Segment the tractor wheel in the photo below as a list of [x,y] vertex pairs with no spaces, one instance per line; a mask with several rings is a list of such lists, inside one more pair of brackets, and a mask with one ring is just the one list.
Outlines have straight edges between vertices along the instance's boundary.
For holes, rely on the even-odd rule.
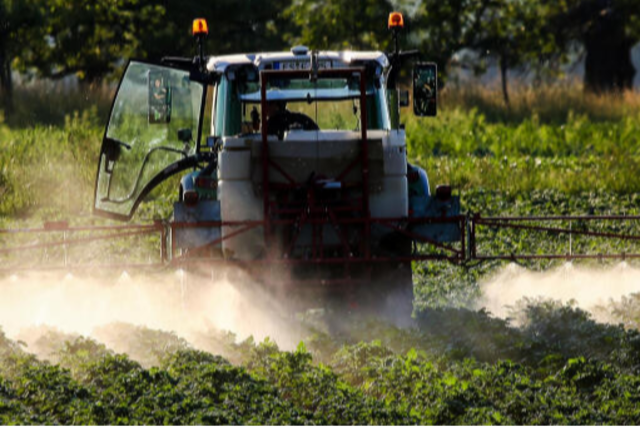
[[362,287],[360,291],[359,304],[364,315],[383,319],[399,327],[410,327],[413,323],[412,317],[413,307],[413,285],[411,265],[407,263],[398,265],[385,265],[373,270],[371,283]]
[[414,326],[414,322],[412,318],[413,306],[413,290],[412,273],[410,264],[380,266],[372,271],[372,281],[361,284],[353,292],[336,294],[327,299],[327,309],[326,323],[330,334],[348,334],[352,322],[368,318],[381,320],[402,328]]

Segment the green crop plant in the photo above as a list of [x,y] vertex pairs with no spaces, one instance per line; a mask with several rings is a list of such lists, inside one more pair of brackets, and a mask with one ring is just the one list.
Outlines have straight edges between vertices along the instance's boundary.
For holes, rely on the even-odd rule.
[[[282,351],[271,341],[241,347],[243,363],[234,366],[222,357],[194,349],[187,344],[176,349],[169,334],[137,327],[136,338],[159,351],[155,362],[147,367],[88,338],[48,334],[57,366],[28,355],[29,348],[0,335],[0,420],[4,424],[18,423],[111,424],[126,423],[169,424],[292,424],[311,423],[334,424],[638,424],[640,412],[637,408],[640,337],[637,331],[595,323],[588,314],[569,305],[549,302],[524,301],[516,310],[526,320],[523,327],[514,327],[483,312],[457,309],[434,310],[419,317],[416,329],[398,329],[373,320],[357,320],[348,325],[349,335],[328,337],[309,339],[310,347],[301,344],[294,351]],[[327,363],[318,362],[318,355],[323,353]]]

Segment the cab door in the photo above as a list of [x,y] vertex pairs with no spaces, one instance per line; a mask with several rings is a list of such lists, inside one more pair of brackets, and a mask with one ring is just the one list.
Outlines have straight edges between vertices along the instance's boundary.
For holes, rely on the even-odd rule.
[[130,61],[119,85],[102,142],[95,188],[94,212],[111,218],[125,220],[130,219],[141,201],[150,191],[169,176],[196,165],[196,155],[201,126],[206,90],[204,83],[190,79],[190,71],[181,69],[137,61]]

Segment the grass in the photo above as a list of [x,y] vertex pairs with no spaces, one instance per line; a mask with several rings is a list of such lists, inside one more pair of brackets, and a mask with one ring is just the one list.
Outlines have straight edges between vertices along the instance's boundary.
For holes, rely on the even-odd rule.
[[40,125],[60,127],[64,125],[68,117],[89,111],[101,125],[107,121],[112,98],[115,93],[115,86],[107,84],[87,86],[48,81],[38,80],[19,85],[14,89],[13,100],[13,111],[10,113],[6,111],[0,111],[0,123],[4,123],[12,128],[29,128]]
[[590,122],[617,122],[629,116],[636,116],[640,110],[640,94],[634,91],[600,96],[585,92],[581,83],[573,81],[563,81],[553,84],[527,85],[516,82],[510,87],[510,106],[506,107],[501,93],[498,88],[471,84],[463,85],[450,85],[441,93],[440,100],[446,111],[458,109],[468,111],[475,109],[481,112],[489,123],[517,124],[536,116],[540,123],[547,124],[562,125],[568,121],[570,116],[586,116]]
[[20,219],[33,216],[55,219],[61,217],[84,216],[89,214],[96,163],[104,124],[107,119],[114,88],[110,86],[78,87],[44,81],[36,81],[19,85],[14,89],[13,112],[0,111],[0,223],[13,219]]
[[93,185],[96,161],[100,143],[101,133],[94,114],[90,111],[67,117],[63,126],[38,125],[28,128],[11,128],[5,125],[0,127],[0,140],[2,144],[0,155],[0,216],[22,217],[38,213],[57,216],[69,215],[74,216],[88,214],[90,189]]
[[601,96],[585,93],[576,83],[561,86],[517,87],[513,90],[511,104],[507,108],[499,92],[478,86],[446,88],[442,94],[440,116],[436,119],[421,119],[410,116],[405,118],[410,156],[429,171],[433,182],[448,182],[462,191],[481,189],[496,190],[507,193],[526,193],[537,190],[551,189],[571,194],[597,191],[630,194],[640,191],[639,181],[627,178],[637,176],[640,169],[640,94],[633,92]]

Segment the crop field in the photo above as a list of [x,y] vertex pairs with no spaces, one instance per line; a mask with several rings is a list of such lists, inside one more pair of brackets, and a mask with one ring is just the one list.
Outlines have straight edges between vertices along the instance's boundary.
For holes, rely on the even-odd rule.
[[[632,262],[591,262],[531,261],[519,265],[497,262],[463,266],[442,263],[414,264],[414,328],[401,329],[372,318],[350,317],[340,332],[329,333],[316,313],[302,313],[282,324],[295,332],[287,339],[214,323],[189,336],[177,325],[184,313],[165,323],[121,321],[96,325],[91,331],[70,327],[69,323],[47,324],[45,307],[26,304],[11,309],[16,318],[35,318],[33,325],[0,324],[0,424],[626,424],[640,424],[640,269]],[[634,94],[595,97],[573,86],[515,90],[510,108],[503,106],[500,95],[488,89],[451,87],[444,91],[437,119],[404,118],[411,161],[427,169],[431,185],[450,183],[462,198],[462,211],[490,215],[640,215],[640,97]],[[81,95],[38,87],[16,89],[16,115],[0,119],[0,229],[39,225],[45,220],[68,220],[74,223],[105,223],[91,216],[95,170],[111,89],[104,87]],[[503,230],[484,233],[480,251],[538,253],[570,248],[594,254],[611,251],[640,253],[636,242],[609,242],[592,238],[565,240],[546,234]],[[169,216],[176,189],[171,181],[153,192],[134,220],[139,223]],[[47,280],[33,279],[28,287],[42,293],[40,300],[58,301]],[[0,276],[0,289],[13,296],[21,293],[17,276]],[[601,231],[640,234],[639,223],[604,227]],[[75,301],[86,310],[100,311],[95,297]],[[82,280],[77,278],[54,289],[82,288]],[[139,249],[123,243],[113,251],[125,255]],[[144,286],[136,285],[128,297],[144,296]],[[62,97],[65,103],[55,110],[47,107]],[[10,240],[0,234],[0,249]]]

